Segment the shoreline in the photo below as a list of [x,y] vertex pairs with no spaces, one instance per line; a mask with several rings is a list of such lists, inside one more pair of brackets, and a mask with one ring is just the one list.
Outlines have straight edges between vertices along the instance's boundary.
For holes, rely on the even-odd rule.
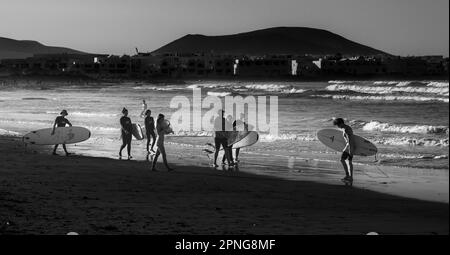
[[197,82],[209,82],[213,81],[234,82],[327,82],[332,80],[369,81],[378,81],[382,80],[393,81],[428,81],[449,81],[449,75],[439,76],[400,76],[396,75],[386,76],[357,76],[359,77],[340,75],[316,77],[173,77],[160,77],[144,78],[122,77],[93,77],[86,75],[10,75],[6,76],[0,76],[0,85],[7,86],[14,85],[25,82],[38,87],[44,85],[49,85],[46,83],[53,83],[54,86],[69,85],[73,85],[77,83],[81,85],[98,84],[105,85],[109,85],[132,83],[136,84],[145,83],[153,83],[157,85],[177,84],[178,85],[191,84]]
[[175,165],[176,172],[151,172],[149,162],[127,161],[82,156],[58,157],[25,151],[16,137],[0,136],[0,158],[4,163],[0,169],[0,206],[5,209],[0,211],[0,234],[64,234],[73,231],[83,234],[364,234],[373,231],[383,234],[449,234],[449,211],[448,204],[409,199],[367,190],[307,181],[293,181],[252,174],[247,172],[219,171],[206,167],[187,165]]

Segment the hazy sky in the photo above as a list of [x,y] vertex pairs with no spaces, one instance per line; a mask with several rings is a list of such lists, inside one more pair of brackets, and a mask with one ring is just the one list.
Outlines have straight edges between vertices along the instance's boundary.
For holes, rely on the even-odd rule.
[[0,0],[0,36],[16,39],[27,39],[36,40],[47,45],[63,46],[85,51],[98,53],[133,54],[135,46],[141,51],[151,51],[186,34],[200,34],[215,35],[230,34],[277,26],[302,26],[326,29],[355,41],[393,54],[404,55],[415,55],[434,54],[449,55],[449,0],[225,0],[4,0]]

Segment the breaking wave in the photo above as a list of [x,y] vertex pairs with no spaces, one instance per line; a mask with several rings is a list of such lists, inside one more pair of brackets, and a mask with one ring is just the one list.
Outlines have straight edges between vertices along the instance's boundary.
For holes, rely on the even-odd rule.
[[449,127],[443,126],[420,125],[397,125],[388,123],[384,123],[377,121],[372,121],[362,125],[362,129],[365,131],[379,131],[384,132],[405,133],[409,133],[430,134],[449,134]]
[[0,135],[13,136],[21,136],[21,134],[17,132],[12,131],[3,129],[0,129]]
[[339,95],[326,94],[322,95],[311,95],[311,97],[327,98],[331,99],[342,100],[351,100],[362,101],[366,100],[379,101],[406,101],[427,102],[440,102],[449,103],[449,98],[439,97],[416,96],[398,96],[394,95],[378,96],[356,95]]
[[335,84],[333,85],[326,86],[326,90],[331,91],[353,91],[362,93],[373,94],[387,94],[400,93],[418,93],[435,94],[443,96],[449,93],[449,87],[434,87],[430,86],[425,87],[397,86],[388,87],[382,86],[370,86],[348,85],[343,85]]

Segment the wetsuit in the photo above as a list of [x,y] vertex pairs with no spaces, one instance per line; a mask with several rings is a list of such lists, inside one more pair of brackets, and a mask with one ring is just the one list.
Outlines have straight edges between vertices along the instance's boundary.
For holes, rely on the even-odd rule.
[[[66,127],[64,126],[68,125],[72,126],[71,125],[70,121],[68,120],[63,116],[58,116],[55,120],[56,127]],[[56,151],[58,147],[58,145],[57,143],[54,147],[53,154],[57,156]],[[65,144],[62,144],[64,150],[67,156],[68,155],[71,153],[68,153],[66,148]]]
[[70,125],[70,122],[63,116],[58,116],[55,120],[56,126],[59,127],[65,127],[66,125]]
[[124,116],[120,118],[120,123],[122,127],[121,133],[122,131],[122,142],[121,151],[126,146],[127,146],[127,150],[129,157],[130,155],[131,150],[132,132],[132,123],[130,118],[125,116]]
[[147,151],[149,151],[150,138],[153,140],[151,148],[152,151],[156,141],[155,126],[154,118],[150,116],[146,116],[145,121],[144,120],[145,125],[147,140]]
[[351,127],[347,125],[346,124],[343,130],[343,134],[344,138],[348,144],[347,147],[347,149],[342,153],[341,160],[345,160],[347,159],[351,161],[353,158],[353,150],[351,155],[349,152],[350,148],[350,136],[353,136],[353,131]]

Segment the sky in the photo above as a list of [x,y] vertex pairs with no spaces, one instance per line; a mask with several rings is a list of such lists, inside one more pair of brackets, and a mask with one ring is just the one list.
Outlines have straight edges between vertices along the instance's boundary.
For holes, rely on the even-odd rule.
[[47,45],[67,47],[91,53],[120,54],[134,54],[136,46],[140,52],[152,51],[187,34],[225,35],[278,26],[295,26],[325,29],[357,42],[397,55],[449,55],[449,0],[222,0],[0,0],[0,36],[20,40],[36,40]]

